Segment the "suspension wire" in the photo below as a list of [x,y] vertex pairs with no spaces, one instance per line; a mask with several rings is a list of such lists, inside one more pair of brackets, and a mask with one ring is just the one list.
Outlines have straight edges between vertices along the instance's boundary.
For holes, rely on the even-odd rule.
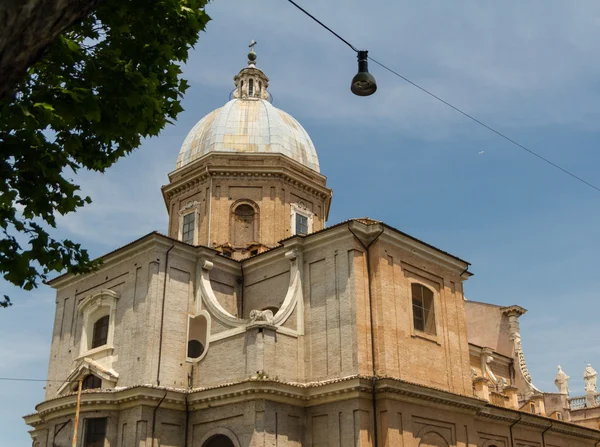
[[368,57],[371,61],[427,94],[480,125],[504,139],[524,150],[534,156],[566,174],[594,189],[600,192],[600,188],[592,184],[580,177],[539,154],[528,148],[502,133],[498,131],[471,115],[441,98],[423,87],[419,85],[385,65],[371,57]]
[[292,0],[286,0],[293,5],[320,25],[334,35],[340,40],[350,47],[353,50],[358,53],[359,50],[345,39],[342,37],[311,14]]
[[[514,145],[522,149],[546,163],[599,192],[600,188],[557,164],[514,140],[503,133],[497,130],[438,96],[425,88],[421,86],[375,59],[369,56],[368,57],[369,60],[413,86],[459,113],[466,117]],[[347,45],[353,50],[358,53],[358,49],[318,19],[292,0],[286,0],[331,33]]]
[[0,381],[17,381],[38,382],[50,382],[71,383],[76,383],[79,381],[77,380],[58,380],[44,379],[22,378],[21,378],[0,377]]

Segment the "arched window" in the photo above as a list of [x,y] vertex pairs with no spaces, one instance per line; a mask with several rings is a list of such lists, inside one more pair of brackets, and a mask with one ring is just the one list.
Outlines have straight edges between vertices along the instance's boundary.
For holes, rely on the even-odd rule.
[[93,332],[91,349],[101,346],[106,345],[108,337],[109,321],[109,315],[106,315],[95,321],[93,328]]
[[448,447],[448,442],[439,434],[435,432],[429,432],[422,437],[418,447]]
[[93,389],[97,389],[102,387],[102,380],[98,377],[92,374],[89,374],[89,375],[85,377],[82,383],[82,389],[84,390]]
[[432,335],[436,335],[436,330],[434,308],[434,295],[432,291],[420,284],[413,283],[411,287],[412,299],[413,321],[414,329]]
[[99,353],[104,351],[104,355],[110,355],[110,351],[114,349],[115,316],[117,303],[119,296],[117,293],[109,289],[103,289],[86,296],[78,305],[78,310],[82,315],[82,325],[79,357],[88,356],[89,352],[93,350],[95,361],[99,358]]
[[253,96],[254,88],[254,83],[253,79],[251,79],[249,80],[248,89],[248,94],[251,98]]
[[234,447],[233,443],[227,436],[223,435],[217,435],[212,437],[205,442],[202,447]]
[[242,203],[234,209],[232,217],[232,239],[234,247],[246,247],[255,240],[257,236],[256,232],[257,228],[256,215],[255,209],[250,205],[246,203]]

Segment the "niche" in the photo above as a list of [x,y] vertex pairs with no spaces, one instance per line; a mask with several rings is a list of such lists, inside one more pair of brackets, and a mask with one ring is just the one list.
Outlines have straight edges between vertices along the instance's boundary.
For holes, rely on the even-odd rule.
[[190,316],[188,322],[187,352],[186,357],[186,361],[199,361],[204,357],[208,349],[209,331],[209,320],[204,312],[201,314],[194,317]]
[[231,239],[234,247],[245,248],[253,242],[257,241],[258,237],[258,206],[252,202],[248,201],[240,202],[237,202],[232,206],[230,223],[231,225]]

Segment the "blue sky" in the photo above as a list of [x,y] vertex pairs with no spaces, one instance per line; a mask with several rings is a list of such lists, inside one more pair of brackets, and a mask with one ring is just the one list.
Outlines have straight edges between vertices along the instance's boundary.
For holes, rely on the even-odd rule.
[[[207,9],[212,18],[183,72],[191,84],[178,122],[115,165],[107,174],[83,173],[77,179],[95,202],[76,214],[61,218],[57,235],[81,241],[94,255],[100,255],[153,230],[166,231],[167,216],[159,189],[175,166],[179,148],[190,128],[207,113],[225,103],[233,86],[232,78],[245,64],[250,39],[257,40],[258,65],[270,78],[274,104],[297,118],[310,134],[317,149],[323,173],[334,193],[329,225],[350,217],[376,218],[471,262],[474,275],[465,285],[467,299],[505,305],[518,304],[530,310],[521,320],[523,344],[534,383],[543,390],[554,391],[553,381],[558,363],[571,377],[572,395],[583,395],[583,371],[587,362],[600,368],[600,328],[597,323],[600,286],[598,251],[600,244],[600,193],[579,183],[477,125],[371,63],[380,90],[370,98],[352,96],[348,87],[357,67],[354,53],[284,0],[215,0]],[[600,136],[600,61],[597,56],[600,39],[600,3],[591,1],[563,2],[550,0],[522,2],[435,1],[417,2],[372,0],[367,4],[353,0],[312,1],[301,3],[356,46],[450,102],[593,183],[600,184],[598,140]],[[46,286],[25,294],[2,283],[1,291],[12,295],[15,306],[0,311],[0,377],[45,378],[54,310],[54,292]],[[31,412],[43,396],[42,383],[0,381],[0,445],[31,445],[22,416]]]

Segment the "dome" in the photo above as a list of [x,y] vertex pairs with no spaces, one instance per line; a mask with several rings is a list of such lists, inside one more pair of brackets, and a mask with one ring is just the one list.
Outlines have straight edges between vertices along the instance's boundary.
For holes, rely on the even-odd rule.
[[180,150],[177,162],[178,169],[211,152],[262,153],[276,153],[284,155],[319,173],[319,164],[315,148],[309,136],[302,126],[290,115],[274,107],[269,101],[269,94],[267,90],[269,79],[262,71],[255,66],[256,54],[253,50],[254,41],[249,56],[248,66],[242,69],[234,78],[235,85],[234,98],[220,108],[213,111],[200,120],[188,134]]
[[293,117],[270,104],[267,99],[257,98],[235,98],[207,115],[194,126],[187,136],[180,150],[177,162],[178,169],[211,152],[266,153],[279,153],[287,156],[309,168],[319,172],[319,164],[315,148],[307,132]]

